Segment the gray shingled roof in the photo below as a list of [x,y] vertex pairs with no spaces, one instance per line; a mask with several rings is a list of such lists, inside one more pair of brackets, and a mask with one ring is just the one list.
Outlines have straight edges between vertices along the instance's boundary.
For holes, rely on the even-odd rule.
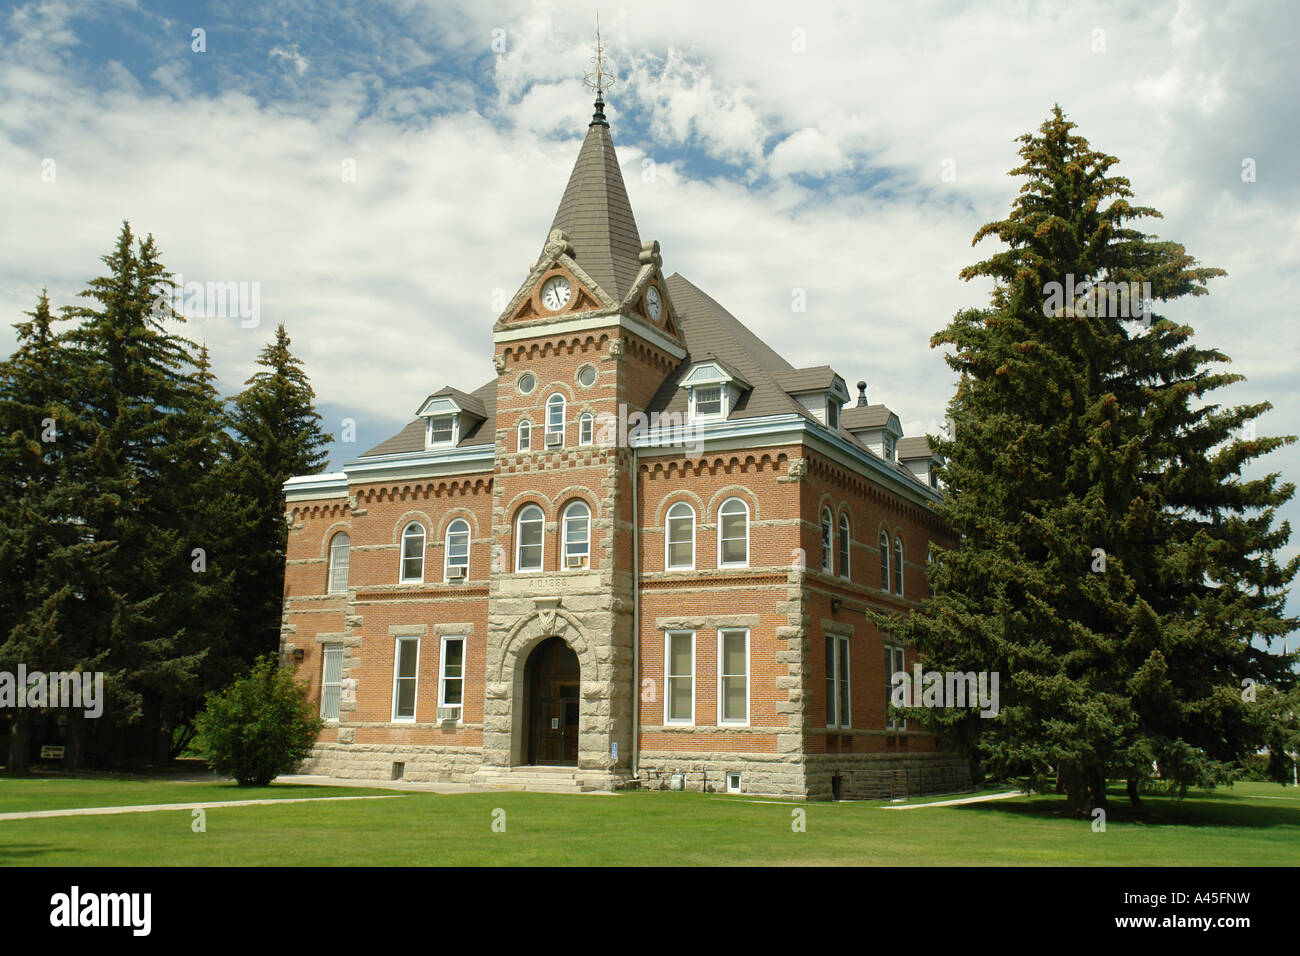
[[437,397],[447,397],[453,400],[463,410],[480,418],[487,418],[487,413],[481,398],[469,394],[450,386],[445,386],[432,394],[424,401]]
[[[433,394],[455,393],[459,402],[461,397],[477,405],[485,417],[473,427],[461,434],[457,447],[493,443],[495,439],[495,408],[497,381],[493,379],[469,395],[447,387]],[[425,422],[423,418],[417,418],[404,427],[399,433],[367,451],[360,458],[425,450]]]
[[841,423],[844,428],[850,430],[860,430],[884,428],[888,423],[890,416],[894,414],[888,407],[880,403],[863,407],[855,406],[843,409],[841,416]]
[[829,391],[833,386],[834,381],[838,376],[830,366],[823,365],[811,367],[796,369],[776,375],[776,380],[787,392],[794,393],[820,391]]
[[621,174],[608,126],[594,122],[589,128],[551,227],[564,230],[573,246],[576,262],[607,293],[620,302],[630,289],[640,269],[641,241]]
[[930,457],[933,453],[926,436],[922,436],[899,439],[896,448],[896,453],[899,461],[903,461]]

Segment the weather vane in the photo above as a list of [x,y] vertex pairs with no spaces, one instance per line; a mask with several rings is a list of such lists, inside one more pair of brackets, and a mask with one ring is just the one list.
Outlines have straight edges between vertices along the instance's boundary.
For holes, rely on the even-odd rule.
[[603,49],[600,40],[599,15],[597,11],[597,39],[594,47],[595,55],[592,59],[596,71],[585,74],[584,83],[589,87],[595,90],[599,99],[604,89],[613,86],[615,82],[615,77],[603,69]]

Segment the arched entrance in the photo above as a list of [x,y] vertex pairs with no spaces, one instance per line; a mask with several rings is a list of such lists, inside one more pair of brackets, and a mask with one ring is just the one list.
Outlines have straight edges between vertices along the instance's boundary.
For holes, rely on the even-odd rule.
[[525,666],[525,686],[527,690],[526,719],[526,759],[528,764],[576,766],[578,761],[578,741],[580,698],[580,667],[577,655],[562,638],[553,637],[543,641],[534,649]]

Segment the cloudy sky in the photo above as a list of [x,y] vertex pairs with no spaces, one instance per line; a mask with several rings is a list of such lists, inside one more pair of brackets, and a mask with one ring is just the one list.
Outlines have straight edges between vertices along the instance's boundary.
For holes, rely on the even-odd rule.
[[[1228,354],[1246,380],[1221,399],[1231,404],[1271,400],[1261,433],[1300,434],[1293,370],[1300,355],[1299,65],[1292,46],[1300,20],[1294,2],[985,3],[600,2],[602,33],[616,79],[607,111],[642,238],[661,241],[666,272],[681,271],[799,366],[826,363],[898,412],[909,435],[938,430],[954,379],[929,339],[959,308],[985,304],[988,287],[958,280],[958,270],[996,248],[970,242],[980,224],[1004,216],[1019,184],[1005,175],[1017,162],[1015,136],[1036,129],[1057,102],[1095,147],[1117,155],[1139,201],[1166,214],[1144,226],[1226,272],[1209,295],[1167,311]],[[444,383],[471,390],[492,378],[490,325],[539,252],[592,110],[581,76],[590,66],[596,4],[406,0],[312,3],[37,0],[0,7],[0,311],[0,354],[13,350],[12,328],[44,286],[61,307],[96,274],[123,220],[156,238],[168,267],[188,280],[258,283],[260,325],[218,315],[190,321],[186,334],[209,345],[224,389],[237,391],[277,322],[286,323],[332,430],[355,418],[357,443],[335,446],[336,466],[408,422],[421,398]],[[1300,449],[1273,453],[1260,468],[1300,477]],[[805,290],[807,313],[792,312],[794,289]]]

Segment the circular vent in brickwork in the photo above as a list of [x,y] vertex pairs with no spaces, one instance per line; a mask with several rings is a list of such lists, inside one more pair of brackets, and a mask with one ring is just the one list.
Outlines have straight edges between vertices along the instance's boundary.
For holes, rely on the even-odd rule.
[[577,380],[579,384],[585,387],[589,387],[595,384],[597,377],[597,371],[594,366],[586,365],[578,370]]
[[536,380],[534,375],[526,372],[518,379],[518,388],[521,393],[526,394],[533,392],[536,387]]

